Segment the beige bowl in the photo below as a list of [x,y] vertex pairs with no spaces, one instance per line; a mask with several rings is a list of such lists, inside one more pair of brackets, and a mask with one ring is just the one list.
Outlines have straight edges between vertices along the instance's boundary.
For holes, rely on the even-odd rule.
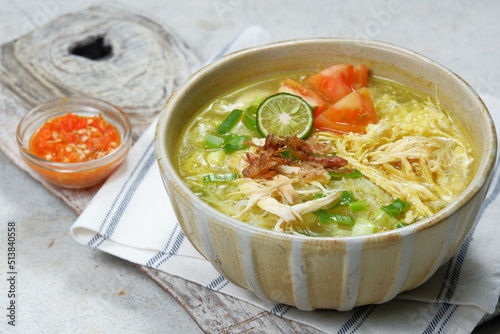
[[[164,183],[181,226],[188,238],[198,251],[205,256],[220,273],[234,284],[252,291],[261,299],[293,305],[303,310],[326,309],[349,310],[356,306],[389,301],[399,293],[420,286],[445,262],[456,252],[473,225],[490,183],[497,149],[497,139],[493,122],[484,104],[471,87],[455,74],[428,59],[408,50],[380,42],[336,39],[309,39],[283,42],[233,53],[205,67],[193,75],[170,97],[159,117],[155,140],[157,157]],[[475,175],[470,185],[451,205],[434,215],[404,228],[366,236],[318,238],[284,234],[251,226],[222,214],[195,196],[181,180],[172,163],[176,145],[183,126],[210,101],[236,87],[279,74],[324,68],[333,64],[346,62],[367,64],[374,75],[394,80],[429,95],[439,94],[440,102],[461,121],[472,140],[475,150]]]

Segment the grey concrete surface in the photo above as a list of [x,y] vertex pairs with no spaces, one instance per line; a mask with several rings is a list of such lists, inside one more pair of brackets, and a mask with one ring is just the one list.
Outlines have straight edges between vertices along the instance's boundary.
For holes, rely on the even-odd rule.
[[[69,234],[69,228],[77,217],[74,213],[0,153],[0,260],[1,278],[4,273],[6,254],[5,239],[7,222],[14,221],[17,226],[17,253],[19,273],[18,290],[18,325],[15,332],[22,333],[197,333],[202,331],[177,302],[131,264],[108,255],[84,247],[76,243]],[[500,2],[492,0],[476,1],[420,1],[386,0],[364,1],[298,1],[188,0],[182,1],[124,0],[116,2],[140,9],[151,18],[167,25],[180,36],[201,60],[205,60],[225,45],[248,25],[259,25],[269,32],[273,40],[327,36],[382,40],[414,50],[446,66],[460,75],[481,93],[497,96],[500,90],[500,25],[498,21]],[[0,0],[0,44],[14,39],[63,14],[85,8],[94,3],[84,0]],[[500,333],[500,320],[496,319],[478,328],[477,333]],[[3,310],[0,319],[0,333],[8,333]],[[1,301],[5,300],[5,282],[0,284]]]

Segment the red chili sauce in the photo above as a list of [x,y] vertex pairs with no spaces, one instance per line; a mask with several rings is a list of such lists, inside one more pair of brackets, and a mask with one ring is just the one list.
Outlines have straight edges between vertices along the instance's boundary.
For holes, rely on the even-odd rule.
[[88,116],[82,116],[70,113],[48,120],[33,136],[30,141],[30,149],[32,153],[46,160],[54,162],[71,163],[75,163],[84,162],[101,158],[107,155],[119,146],[121,139],[119,132],[116,127],[104,119],[100,114],[92,117]]

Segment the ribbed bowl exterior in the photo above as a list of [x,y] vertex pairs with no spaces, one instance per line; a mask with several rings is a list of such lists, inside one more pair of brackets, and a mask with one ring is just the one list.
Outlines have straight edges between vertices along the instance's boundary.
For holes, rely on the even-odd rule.
[[[180,224],[187,237],[198,251],[209,260],[220,273],[234,284],[252,291],[263,300],[288,304],[303,310],[324,309],[349,310],[356,306],[389,301],[399,293],[419,286],[432,276],[440,266],[456,252],[472,227],[485,196],[492,175],[497,143],[494,125],[487,110],[475,92],[460,78],[448,70],[417,54],[385,43],[336,39],[314,39],[284,42],[231,54],[194,74],[170,98],[160,115],[155,138],[156,152],[164,184]],[[449,207],[422,221],[397,230],[360,237],[320,238],[290,235],[257,228],[231,218],[213,209],[193,194],[180,179],[173,164],[176,144],[182,127],[194,113],[211,100],[231,89],[273,75],[307,69],[315,69],[346,62],[367,64],[375,75],[395,80],[432,96],[438,88],[440,102],[463,124],[474,146],[476,157],[475,176],[468,188]]]

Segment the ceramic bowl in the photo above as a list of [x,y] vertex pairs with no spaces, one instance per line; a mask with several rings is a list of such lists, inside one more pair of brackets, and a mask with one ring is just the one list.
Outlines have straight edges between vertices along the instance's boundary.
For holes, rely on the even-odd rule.
[[[488,110],[473,89],[453,72],[414,52],[386,43],[358,40],[330,39],[326,38],[288,41],[240,51],[221,58],[192,75],[170,98],[161,112],[157,126],[155,142],[157,157],[163,181],[183,231],[194,246],[223,276],[236,285],[252,291],[263,300],[293,305],[302,310],[325,309],[349,310],[356,306],[389,301],[399,293],[419,286],[431,277],[459,248],[473,225],[490,183],[497,149],[496,131]],[[305,70],[319,70],[335,63],[365,63],[374,75],[393,80],[432,96],[439,92],[439,100],[463,125],[470,137],[475,150],[475,174],[467,189],[447,207],[436,214],[404,228],[366,236],[318,238],[285,234],[255,227],[222,214],[198,198],[181,180],[173,164],[175,148],[183,126],[205,105],[230,90],[268,77]]]
[[[17,141],[21,156],[30,167],[49,183],[66,188],[83,188],[92,186],[102,182],[119,166],[126,156],[131,146],[131,125],[127,115],[118,107],[105,101],[88,97],[62,97],[47,102],[29,111],[21,120],[17,129]],[[77,115],[91,117],[101,114],[104,119],[116,127],[121,137],[121,142],[113,151],[101,158],[84,162],[72,163],[54,162],[35,155],[30,148],[30,141],[34,133],[50,119],[70,113]]]

